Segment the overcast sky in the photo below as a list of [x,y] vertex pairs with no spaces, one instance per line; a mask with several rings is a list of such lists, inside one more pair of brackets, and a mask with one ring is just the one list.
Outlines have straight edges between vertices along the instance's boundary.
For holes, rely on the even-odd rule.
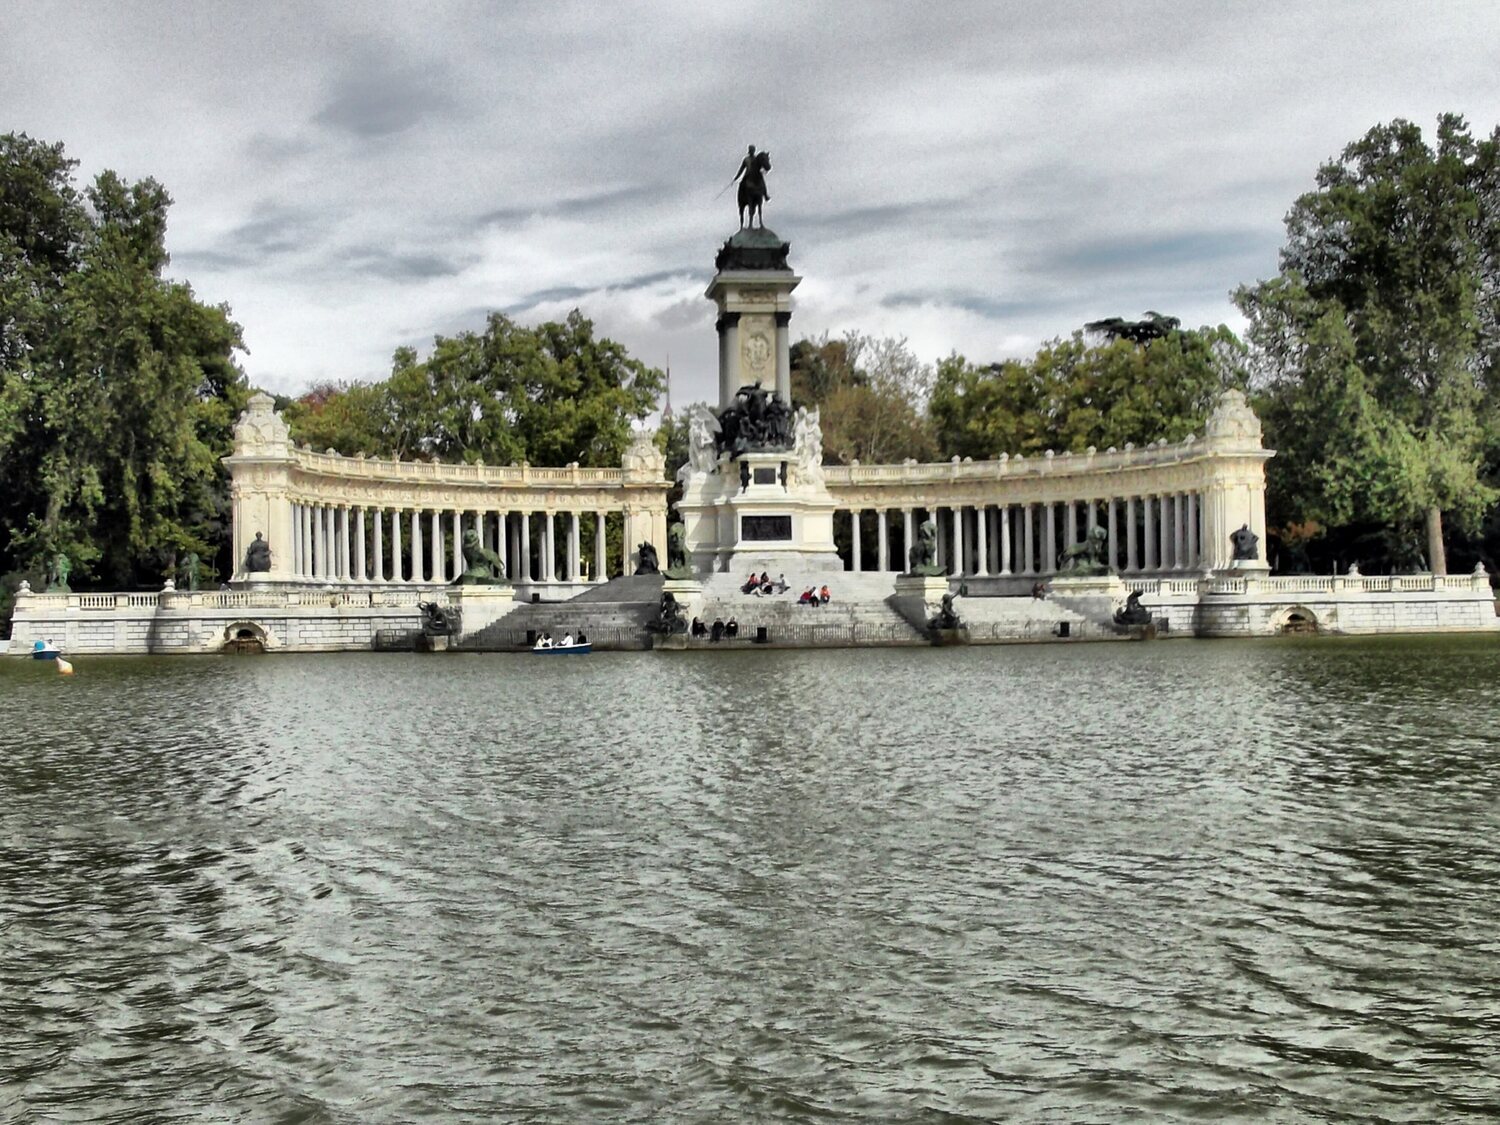
[[176,201],[169,222],[170,271],[209,301],[228,302],[244,330],[252,382],[291,393],[318,381],[383,378],[395,347],[482,325],[489,309],[535,323],[578,308],[649,364],[671,363],[675,403],[715,393],[713,307],[703,297],[717,246],[737,228],[733,191],[715,199],[751,142],[773,154],[765,222],[790,242],[800,285],[793,337],[853,329],[904,337],[927,360],[956,349],[976,361],[1021,355],[1091,319],[1156,310],[1192,323],[1240,323],[1227,297],[1232,286],[1274,273],[1284,213],[1324,161],[1375,123],[1406,116],[1430,130],[1439,111],[1461,111],[1485,134],[1500,120],[1500,2],[1333,2],[1021,3],[557,3],[68,3],[0,0],[0,128],[64,143],[86,177],[104,168],[163,181]]

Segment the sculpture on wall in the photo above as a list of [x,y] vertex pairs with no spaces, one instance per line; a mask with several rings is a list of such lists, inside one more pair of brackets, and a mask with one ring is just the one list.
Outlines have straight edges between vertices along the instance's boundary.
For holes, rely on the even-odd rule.
[[740,388],[731,404],[720,411],[718,416],[719,432],[716,436],[716,451],[729,453],[732,458],[747,452],[781,451],[793,448],[792,419],[791,408],[771,391],[763,389],[758,382]]
[[820,420],[820,408],[799,407],[796,411],[793,428],[793,458],[799,481],[820,485],[824,481],[823,464],[823,442]]
[[649,542],[642,542],[638,548],[638,564],[634,575],[650,575],[659,573],[659,561],[657,552],[653,544]]
[[1115,624],[1123,626],[1140,626],[1152,624],[1151,612],[1141,604],[1141,592],[1133,591],[1128,596],[1124,605],[1114,613],[1113,618]]
[[71,570],[71,562],[68,556],[61,552],[57,552],[52,557],[48,565],[46,576],[46,593],[71,593],[68,581]]
[[936,630],[956,630],[964,627],[964,623],[957,613],[954,604],[955,595],[950,592],[942,595],[939,612],[930,619],[929,628]]
[[456,615],[453,610],[441,606],[435,602],[419,602],[418,606],[421,616],[422,636],[427,637],[445,637],[455,635],[458,631]]
[[245,571],[251,573],[262,573],[269,572],[271,568],[272,553],[269,544],[263,537],[262,532],[256,531],[254,539],[247,549],[244,562]]
[[716,470],[718,453],[718,436],[721,430],[720,421],[706,404],[698,403],[689,408],[688,425],[688,460],[678,474],[680,480],[690,473],[712,473]]
[[663,592],[657,616],[646,626],[650,632],[666,635],[686,634],[688,629],[685,607],[680,604],[671,592]]
[[465,564],[465,571],[452,581],[453,585],[498,585],[507,583],[503,565],[497,553],[484,546],[476,529],[471,527],[465,531],[462,540],[462,551]]
[[936,544],[937,528],[935,520],[930,517],[919,525],[917,530],[916,541],[910,548],[908,554],[910,570],[909,575],[923,577],[933,577],[940,576],[945,572],[936,563]]
[[1109,573],[1109,568],[1105,561],[1108,533],[1103,527],[1095,526],[1089,530],[1082,541],[1064,549],[1062,556],[1060,573],[1073,576],[1097,576]]
[[1246,524],[1230,534],[1234,560],[1259,560],[1260,556],[1258,544],[1259,538]]

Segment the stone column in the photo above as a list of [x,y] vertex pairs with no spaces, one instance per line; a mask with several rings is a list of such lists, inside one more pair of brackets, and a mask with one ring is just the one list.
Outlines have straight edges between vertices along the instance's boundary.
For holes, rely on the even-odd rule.
[[719,337],[720,377],[720,408],[726,407],[732,402],[739,385],[739,326],[740,314],[736,312],[724,312],[719,317],[716,325]]
[[451,515],[451,522],[453,534],[453,544],[452,549],[453,571],[450,577],[455,578],[462,574],[465,569],[463,559],[462,549],[463,521],[461,510],[454,510]]
[[291,523],[291,572],[294,577],[301,575],[301,557],[302,553],[301,534],[300,505],[293,501],[290,505]]
[[382,582],[386,581],[386,576],[384,562],[384,528],[383,509],[377,508],[374,510],[373,533],[373,567],[372,576],[375,581]]
[[851,510],[850,514],[851,526],[851,571],[858,572],[862,570],[861,544],[861,532],[859,514],[858,510]]
[[401,582],[405,581],[403,562],[401,536],[401,520],[402,510],[398,508],[392,510],[390,523],[391,533],[391,582]]
[[340,543],[340,548],[338,558],[339,572],[338,577],[344,580],[349,580],[352,576],[352,560],[350,524],[350,508],[346,505],[340,507],[338,515],[338,535]]
[[1113,572],[1119,569],[1118,556],[1118,533],[1116,503],[1115,498],[1111,497],[1103,501],[1107,506],[1107,557],[1110,568]]
[[987,576],[990,572],[989,564],[988,529],[988,507],[980,504],[976,509],[976,564],[974,572],[977,576]]
[[314,511],[315,578],[324,579],[329,576],[329,556],[328,511],[324,505],[317,504]]
[[1171,494],[1159,494],[1158,499],[1158,524],[1159,540],[1158,549],[1160,570],[1169,570],[1172,566],[1171,543]]
[[607,512],[600,510],[595,513],[595,543],[594,554],[595,582],[604,582],[608,580],[607,569],[607,550],[606,546]]
[[414,507],[411,512],[410,543],[409,551],[411,564],[410,568],[409,581],[419,583],[425,581],[426,571],[426,561],[424,557],[421,510]]
[[[573,508],[567,515],[567,582],[578,582],[583,576],[582,570],[583,552],[583,533],[577,521],[577,508]],[[669,566],[671,559],[663,559]],[[661,546],[666,549],[664,542]]]
[[1045,505],[1045,523],[1043,547],[1043,571],[1048,574],[1056,572],[1057,552],[1055,503],[1048,501]]
[[446,581],[444,558],[441,513],[436,509],[432,509],[429,516],[431,537],[430,546],[430,573],[429,580],[433,583],[442,583]]
[[1009,505],[1002,505],[999,509],[999,537],[1000,562],[999,575],[1008,576],[1012,573],[1011,566],[1012,553],[1011,544],[1011,509]]
[[1066,546],[1071,547],[1076,546],[1079,541],[1077,526],[1077,502],[1070,500],[1065,503],[1065,516],[1064,531],[1066,542]]
[[353,577],[362,582],[368,579],[366,539],[367,540],[364,506],[355,510],[355,527],[354,532],[355,546],[354,573]]
[[314,573],[314,560],[311,507],[307,503],[299,504],[302,545],[302,565],[301,574],[305,577],[312,577]]
[[1098,525],[1098,500],[1090,499],[1083,502],[1085,506],[1085,534],[1090,534]]
[[1187,551],[1189,567],[1195,568],[1199,566],[1201,561],[1200,554],[1198,496],[1197,492],[1189,492],[1186,497],[1187,515]]
[[1142,545],[1143,553],[1142,566],[1144,570],[1149,571],[1156,569],[1156,537],[1154,527],[1154,501],[1152,495],[1148,494],[1141,497],[1142,511]]
[[953,561],[952,570],[953,575],[961,575],[967,572],[964,548],[963,513],[964,508],[960,505],[952,508]]
[[547,583],[556,582],[555,523],[555,513],[547,510],[543,515],[543,562],[540,580]]
[[1180,570],[1184,568],[1186,551],[1184,516],[1184,496],[1180,492],[1173,495],[1173,538],[1172,542],[1173,556],[1173,569]]
[[508,556],[509,564],[508,577],[513,581],[524,580],[524,554],[521,547],[520,528],[525,521],[525,513],[506,513],[506,532],[509,552]]
[[787,405],[791,406],[790,355],[789,324],[791,315],[790,311],[780,311],[775,313],[776,381],[777,396]]
[[1124,501],[1125,507],[1124,515],[1125,519],[1126,547],[1125,572],[1132,573],[1138,571],[1138,545],[1136,525],[1136,498],[1132,496],[1127,496]]
[[519,515],[519,554],[520,580],[529,583],[533,581],[530,534],[530,524],[532,512],[523,510]]
[[879,557],[878,571],[890,571],[890,557],[888,527],[888,509],[878,509],[877,514],[877,537]]
[[1026,503],[1020,507],[1020,513],[1022,520],[1022,546],[1024,557],[1024,565],[1021,572],[1026,575],[1034,575],[1036,571],[1036,558],[1034,542],[1034,512],[1032,504]]
[[897,569],[904,572],[910,567],[910,553],[914,543],[914,525],[913,510],[909,508],[903,508],[903,548],[904,556]]

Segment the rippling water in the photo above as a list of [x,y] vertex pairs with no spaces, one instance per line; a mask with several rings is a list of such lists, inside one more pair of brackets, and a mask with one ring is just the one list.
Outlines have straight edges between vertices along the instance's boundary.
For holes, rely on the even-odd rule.
[[0,1119],[21,1121],[796,1120],[943,1121],[1464,1121],[1500,1116],[1500,645],[1490,639],[1366,642],[1205,642],[975,649],[600,655],[581,661],[509,656],[353,656],[81,661],[71,681],[29,662],[0,661]]

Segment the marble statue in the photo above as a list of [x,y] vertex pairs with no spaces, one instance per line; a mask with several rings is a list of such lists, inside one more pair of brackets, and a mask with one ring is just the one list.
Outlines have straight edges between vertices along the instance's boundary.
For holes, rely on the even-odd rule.
[[793,458],[799,480],[813,484],[824,483],[823,460],[823,443],[820,421],[820,408],[799,407],[796,412],[793,430]]
[[690,407],[688,421],[688,462],[679,473],[680,480],[688,473],[711,473],[716,470],[718,453],[717,436],[721,430],[718,418],[706,404],[698,403]]

